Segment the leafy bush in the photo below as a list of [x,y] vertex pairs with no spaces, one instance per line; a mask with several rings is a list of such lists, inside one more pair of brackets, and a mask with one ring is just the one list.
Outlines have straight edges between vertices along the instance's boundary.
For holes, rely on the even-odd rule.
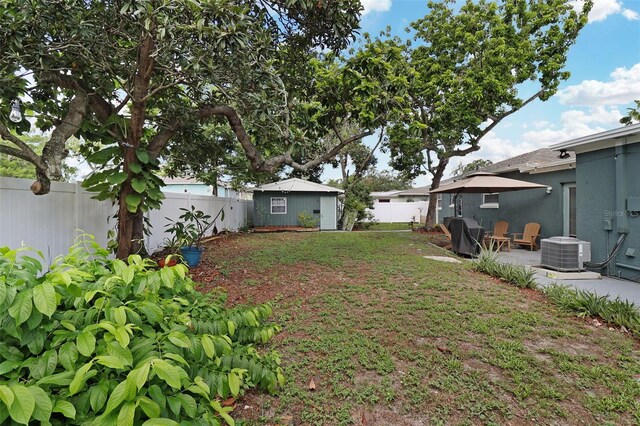
[[522,266],[503,263],[499,262],[497,258],[497,253],[491,250],[482,249],[479,255],[473,262],[473,268],[477,271],[482,272],[503,280],[520,288],[525,288],[536,289],[537,285],[534,278],[535,274],[532,270]]
[[107,260],[107,251],[99,247],[92,239],[85,237],[69,250],[69,254],[56,260],[48,271],[43,274],[41,262],[19,251],[0,247],[0,325],[2,332],[0,343],[0,424],[26,424],[37,420],[44,424],[133,425],[222,424],[235,424],[229,413],[233,410],[222,402],[226,399],[240,395],[247,389],[255,387],[271,392],[284,383],[278,356],[274,351],[260,355],[253,344],[267,342],[280,328],[265,322],[272,312],[268,305],[225,309],[222,295],[203,295],[197,292],[183,265],[158,269],[136,255],[130,256],[128,265],[121,260]]
[[636,334],[640,334],[640,312],[633,302],[618,298],[611,300],[605,295],[598,295],[594,293],[583,290],[575,290],[565,286],[555,284],[547,287],[544,291],[547,295],[557,306],[566,311],[575,313],[580,317],[599,317],[609,323],[624,327],[628,330]]
[[298,213],[298,221],[302,227],[309,228],[313,228],[317,227],[318,223],[318,219],[311,214],[305,210],[302,211]]

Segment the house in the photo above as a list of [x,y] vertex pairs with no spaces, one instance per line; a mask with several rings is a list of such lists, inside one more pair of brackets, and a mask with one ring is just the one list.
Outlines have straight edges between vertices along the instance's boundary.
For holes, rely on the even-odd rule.
[[393,222],[418,222],[423,223],[426,218],[426,213],[428,208],[429,192],[429,187],[424,187],[412,188],[405,190],[399,190],[380,192],[372,192],[371,195],[374,201],[373,208],[369,210],[375,220],[386,223]]
[[[492,230],[496,222],[501,220],[509,222],[509,233],[522,232],[527,222],[536,222],[541,224],[541,239],[553,236],[576,236],[576,164],[575,153],[568,151],[560,158],[560,153],[548,148],[542,148],[490,165],[477,172],[491,173],[504,177],[546,185],[547,189],[538,189],[487,194],[471,194],[467,193],[458,195],[458,215],[475,219],[487,230]],[[438,221],[442,222],[444,218],[454,216],[452,194],[440,194],[438,198]]]
[[250,190],[237,191],[228,184],[223,182],[218,181],[215,193],[213,186],[207,184],[192,178],[164,178],[165,185],[163,188],[163,192],[180,193],[186,193],[194,195],[213,195],[217,194],[218,197],[248,200],[252,199]]
[[575,233],[579,239],[591,242],[591,257],[596,262],[606,260],[612,252],[618,241],[622,240],[616,253],[608,266],[608,275],[637,280],[640,275],[640,124],[632,125],[579,138],[553,145],[551,148],[562,155],[571,151],[575,152],[576,164],[575,208],[576,212]]
[[338,196],[345,191],[340,189],[295,178],[289,179],[257,187],[253,189],[254,209],[254,226],[259,227],[270,226],[289,227],[302,226],[301,216],[313,217],[321,230],[336,230],[338,219]]
[[429,201],[429,186],[423,186],[425,187],[412,188],[405,190],[394,190],[390,191],[370,192],[375,204],[376,203],[385,203],[406,202]]

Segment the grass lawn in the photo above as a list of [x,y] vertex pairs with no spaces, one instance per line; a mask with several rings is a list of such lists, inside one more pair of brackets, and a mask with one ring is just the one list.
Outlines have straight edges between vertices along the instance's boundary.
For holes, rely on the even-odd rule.
[[[427,244],[428,236],[416,233],[353,233],[296,233],[243,235],[209,244],[203,266],[194,271],[194,279],[208,281],[203,290],[219,286],[228,289],[230,303],[256,303],[272,301],[276,320],[284,329],[269,345],[281,353],[288,384],[275,396],[251,392],[240,400],[233,414],[249,425],[293,425],[552,424],[640,424],[640,343],[628,335],[558,311],[543,295],[531,290],[521,290],[471,271],[468,264],[452,264],[423,259],[423,255],[444,253]],[[312,378],[317,388],[308,390]]]
[[[408,222],[398,222],[390,223],[376,222],[378,223],[373,223],[366,228],[366,230],[410,230],[412,225]],[[414,226],[419,228],[420,224],[416,223],[415,222]]]

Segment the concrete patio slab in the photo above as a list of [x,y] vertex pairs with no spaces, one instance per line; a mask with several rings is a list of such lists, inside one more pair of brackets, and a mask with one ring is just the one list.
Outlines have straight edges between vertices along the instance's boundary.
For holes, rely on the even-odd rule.
[[426,259],[434,260],[439,261],[451,263],[462,263],[460,260],[452,257],[444,256],[422,256]]
[[554,284],[566,285],[575,289],[588,291],[599,295],[603,295],[613,300],[617,298],[635,303],[640,308],[640,283],[628,280],[613,278],[615,277],[602,277],[595,279],[584,279],[585,275],[578,274],[574,276],[570,276],[563,279],[557,278],[558,272],[537,267],[541,262],[541,256],[540,251],[533,251],[515,249],[510,252],[498,252],[498,258],[501,262],[531,267],[536,273],[536,281],[541,287],[545,287]]

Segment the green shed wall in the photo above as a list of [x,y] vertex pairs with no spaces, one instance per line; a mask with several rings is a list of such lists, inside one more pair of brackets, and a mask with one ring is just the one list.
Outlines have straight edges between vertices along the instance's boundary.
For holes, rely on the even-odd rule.
[[[609,265],[608,274],[629,279],[640,279],[640,213],[627,211],[626,208],[619,209],[616,204],[616,192],[620,190],[616,184],[616,161],[624,161],[625,177],[627,188],[626,197],[640,197],[640,142],[623,147],[624,153],[623,158],[616,158],[615,147],[586,153],[578,154],[576,159],[577,179],[577,237],[591,242],[592,258],[595,262],[604,261],[620,235],[616,230],[622,216],[626,216],[628,223],[628,234],[616,257]],[[605,219],[611,219],[613,229],[609,231],[604,229]],[[635,249],[635,257],[626,255],[629,248]],[[619,264],[631,265],[639,270],[618,266]]]
[[[482,194],[460,194],[463,200],[463,216],[472,218],[479,222],[488,231],[492,231],[494,226],[497,221],[503,220],[509,222],[509,233],[523,232],[525,225],[530,222],[536,222],[541,225],[540,238],[563,235],[563,185],[576,182],[576,171],[572,169],[538,174],[523,174],[516,172],[505,173],[499,176],[541,184],[553,187],[550,195],[543,189],[534,189],[518,191],[502,192],[499,196],[499,208],[479,208],[483,200]],[[440,217],[453,216],[453,209],[447,208],[451,201],[451,194],[443,194],[443,209]]]
[[[265,226],[300,226],[298,219],[298,213],[305,211],[310,214],[320,223],[320,214],[312,212],[321,210],[321,197],[337,198],[337,194],[325,193],[301,192],[277,192],[273,191],[265,192],[256,192],[254,194],[254,224],[256,227]],[[270,199],[273,197],[287,197],[287,214],[270,214]]]

